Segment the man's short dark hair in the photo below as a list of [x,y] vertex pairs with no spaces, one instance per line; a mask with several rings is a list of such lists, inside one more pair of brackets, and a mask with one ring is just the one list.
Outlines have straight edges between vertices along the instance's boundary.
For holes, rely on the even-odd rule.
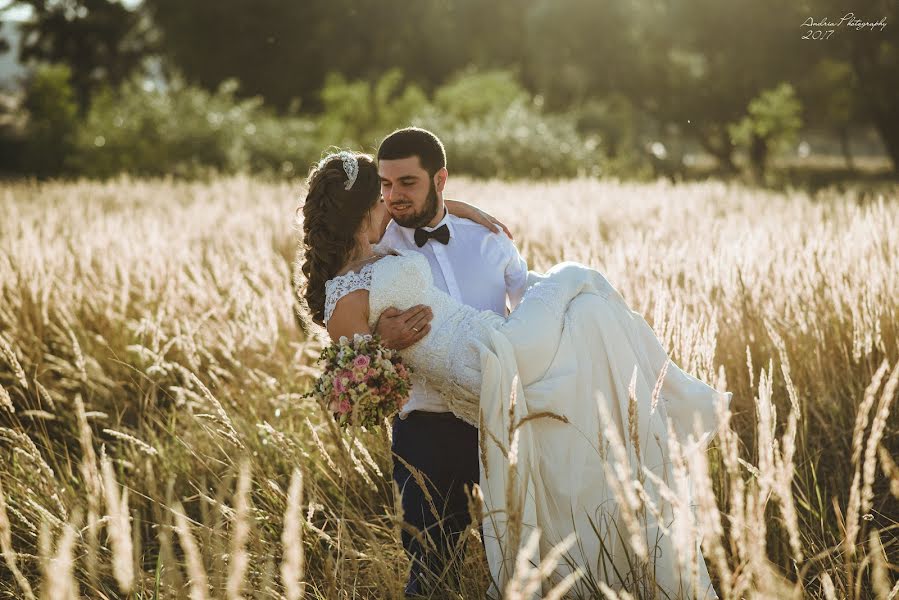
[[446,167],[446,156],[443,144],[435,134],[427,130],[416,127],[409,127],[394,131],[383,139],[379,147],[377,156],[378,160],[395,160],[417,156],[422,166],[432,178],[441,169]]

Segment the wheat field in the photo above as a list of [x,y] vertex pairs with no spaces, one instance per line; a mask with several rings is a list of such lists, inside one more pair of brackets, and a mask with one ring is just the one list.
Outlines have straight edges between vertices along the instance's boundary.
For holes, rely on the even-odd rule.
[[[401,547],[397,492],[391,483],[388,430],[342,435],[312,400],[304,399],[323,340],[295,325],[291,274],[298,237],[293,215],[302,194],[301,185],[232,177],[203,182],[119,179],[108,183],[0,183],[0,598],[402,598],[408,564]],[[768,192],[715,181],[674,185],[587,180],[515,183],[450,180],[448,196],[476,203],[507,223],[531,269],[542,270],[561,260],[579,261],[602,270],[634,309],[645,315],[679,366],[735,396],[725,426],[701,464],[688,465],[697,478],[704,553],[721,598],[899,598],[899,420],[894,406],[899,386],[899,187],[880,194]],[[480,547],[467,536],[462,578],[443,578],[434,597],[484,598],[489,576]],[[523,599],[541,575],[525,568],[504,597]],[[639,585],[627,590],[598,589],[596,597],[653,598]]]

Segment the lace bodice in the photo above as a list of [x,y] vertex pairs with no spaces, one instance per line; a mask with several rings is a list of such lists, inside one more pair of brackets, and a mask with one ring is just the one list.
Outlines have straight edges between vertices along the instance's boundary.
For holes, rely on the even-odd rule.
[[329,320],[338,300],[344,296],[354,291],[361,289],[370,289],[372,268],[375,263],[370,263],[365,265],[357,272],[350,272],[336,277],[326,282],[325,289],[326,295],[324,313],[324,321],[326,325]]
[[489,337],[489,330],[503,322],[503,318],[491,311],[480,311],[459,302],[433,285],[432,272],[425,256],[413,251],[403,251],[396,255],[389,255],[365,266],[357,273],[349,273],[327,281],[325,319],[329,318],[338,300],[346,294],[359,289],[369,289],[369,325],[373,329],[381,313],[388,307],[404,310],[419,304],[429,305],[433,314],[430,334],[400,353],[413,368],[416,379],[425,380],[427,384],[441,393],[452,411],[471,424],[477,424],[477,406],[480,390],[480,349]]

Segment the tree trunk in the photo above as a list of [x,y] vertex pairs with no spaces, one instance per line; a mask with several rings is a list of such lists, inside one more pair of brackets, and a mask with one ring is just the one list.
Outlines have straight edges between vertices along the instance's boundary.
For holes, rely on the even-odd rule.
[[768,153],[768,142],[766,138],[757,134],[753,134],[751,140],[749,150],[749,155],[750,163],[753,174],[758,182],[763,181],[765,172]]
[[845,126],[839,128],[838,132],[842,154],[846,163],[847,167],[849,171],[854,171],[855,168],[851,151],[849,135],[849,128]]
[[892,173],[899,175],[899,113],[886,111],[875,113],[873,121],[876,128],[885,146],[892,163]]
[[726,135],[715,135],[712,133],[696,131],[696,138],[705,150],[715,157],[722,169],[729,173],[735,173],[737,168],[733,161],[734,146]]
[[[899,104],[899,89],[895,84],[899,63],[895,56],[895,52],[899,43],[894,33],[890,45],[893,52],[882,52],[883,42],[877,36],[852,36],[854,43],[850,48],[853,67],[858,80],[862,103],[872,115],[872,121],[882,140],[892,163],[892,172],[899,175],[899,114],[896,109]],[[899,16],[899,12],[889,16]]]

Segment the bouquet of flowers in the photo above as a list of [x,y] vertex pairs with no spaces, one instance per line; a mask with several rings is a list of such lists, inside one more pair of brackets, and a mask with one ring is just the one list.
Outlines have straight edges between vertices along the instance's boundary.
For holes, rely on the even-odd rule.
[[404,364],[401,356],[396,351],[383,347],[378,336],[356,334],[351,342],[344,336],[324,349],[317,362],[324,363],[324,371],[307,395],[317,398],[343,427],[354,425],[369,427],[382,424],[385,417],[389,417],[398,411],[403,401],[407,399],[411,388],[410,376],[412,369]]

